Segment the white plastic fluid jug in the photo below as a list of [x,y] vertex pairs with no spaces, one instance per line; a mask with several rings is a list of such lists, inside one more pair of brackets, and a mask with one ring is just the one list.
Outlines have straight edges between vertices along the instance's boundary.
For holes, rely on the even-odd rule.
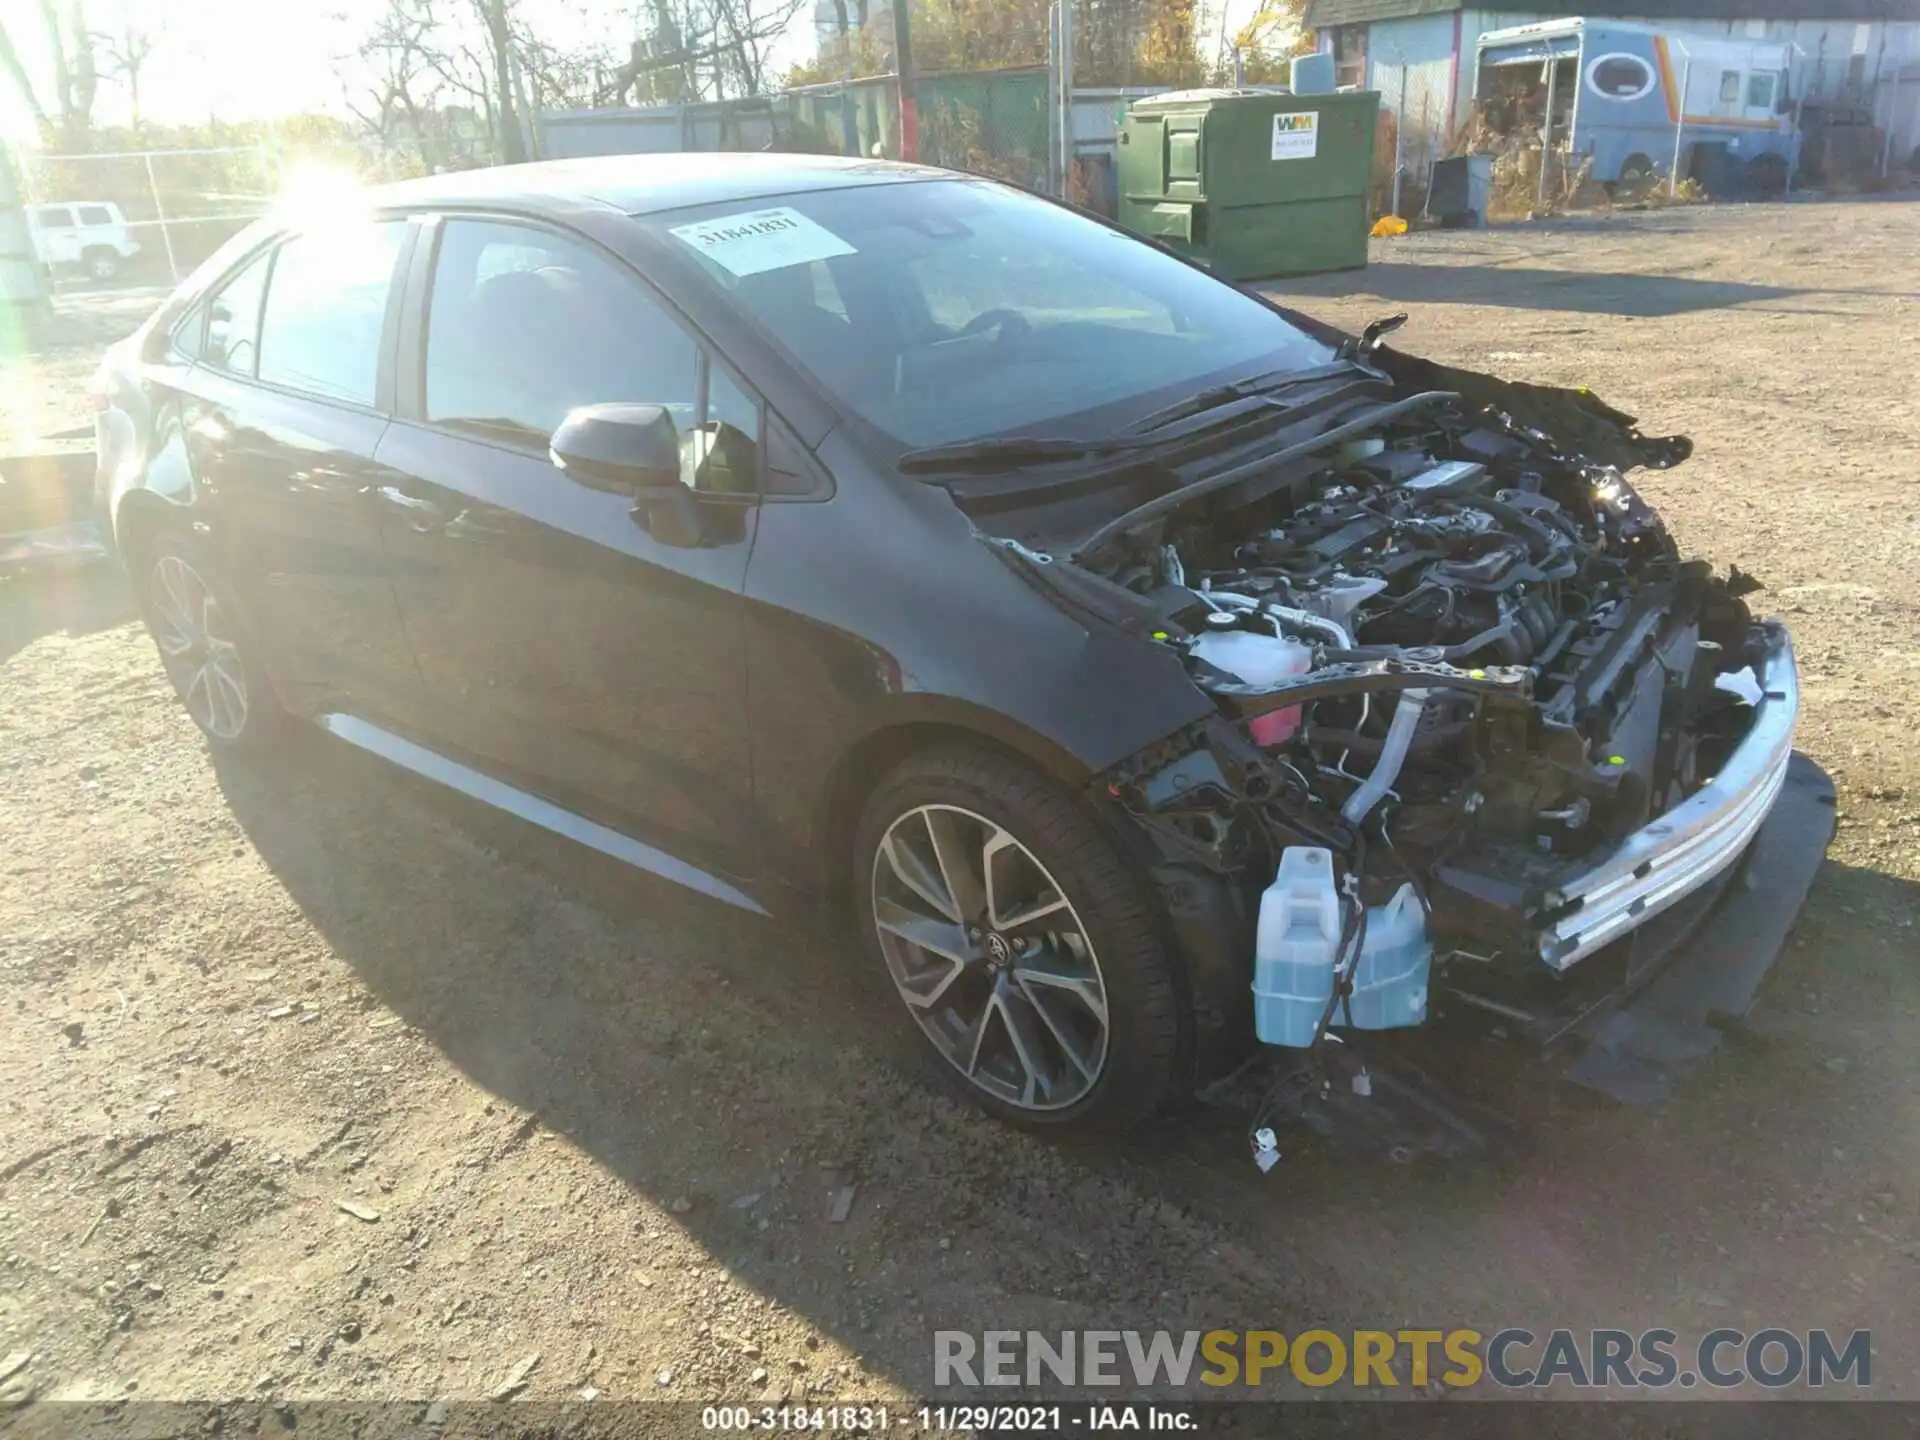
[[1425,1021],[1432,951],[1426,932],[1424,910],[1411,884],[1404,884],[1387,904],[1368,908],[1366,933],[1347,1002],[1335,1012],[1334,1023],[1349,1023],[1356,1029],[1384,1029],[1421,1024]]
[[1311,646],[1296,640],[1250,630],[1204,631],[1192,641],[1190,652],[1252,686],[1267,686],[1306,672],[1311,667],[1313,651]]
[[[1313,647],[1295,639],[1239,629],[1204,632],[1191,643],[1191,653],[1254,687],[1270,686],[1307,672],[1313,666]],[[1286,706],[1251,718],[1251,734],[1256,744],[1269,749],[1290,742],[1300,727],[1301,706]]]
[[[1256,1033],[1263,1043],[1295,1047],[1310,1046],[1332,994],[1342,928],[1342,905],[1334,877],[1331,852],[1319,847],[1296,846],[1285,849],[1273,883],[1263,893],[1257,930],[1254,983]],[[1362,1029],[1383,1029],[1420,1024],[1425,1020],[1432,951],[1419,898],[1409,883],[1384,905],[1368,907],[1366,930],[1347,1001],[1335,1010],[1331,1023]]]
[[1294,846],[1284,849],[1275,878],[1262,895],[1257,928],[1254,982],[1255,1029],[1262,1043],[1303,1048],[1311,1044],[1333,991],[1334,969],[1342,933],[1341,902],[1335,885],[1331,851],[1320,847]]

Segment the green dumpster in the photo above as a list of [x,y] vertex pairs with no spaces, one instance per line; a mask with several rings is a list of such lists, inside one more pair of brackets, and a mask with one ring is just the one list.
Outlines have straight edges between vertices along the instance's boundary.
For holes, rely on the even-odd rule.
[[1361,267],[1367,260],[1368,202],[1379,95],[1371,91],[1294,95],[1259,91],[1197,90],[1150,97],[1133,103],[1118,135],[1119,220],[1126,228],[1161,241],[1225,279],[1235,281]]

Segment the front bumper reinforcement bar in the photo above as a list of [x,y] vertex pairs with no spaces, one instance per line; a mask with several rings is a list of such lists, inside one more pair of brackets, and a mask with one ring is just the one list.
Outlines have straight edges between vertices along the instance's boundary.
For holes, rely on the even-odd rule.
[[1800,703],[1798,677],[1786,628],[1771,621],[1766,624],[1766,656],[1758,678],[1762,696],[1749,731],[1712,780],[1694,795],[1632,834],[1602,862],[1558,885],[1553,909],[1537,940],[1539,959],[1560,972],[1684,899],[1737,861],[1768,816],[1785,782]]

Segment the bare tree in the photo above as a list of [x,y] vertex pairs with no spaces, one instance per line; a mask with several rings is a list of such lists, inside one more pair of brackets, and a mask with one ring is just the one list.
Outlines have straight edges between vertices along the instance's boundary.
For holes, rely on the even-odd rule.
[[442,168],[448,158],[441,132],[443,128],[437,102],[445,84],[434,71],[427,53],[435,26],[431,10],[410,0],[390,0],[356,53],[368,78],[364,94],[349,93],[345,101],[350,111],[390,149],[410,142],[425,170]]
[[0,68],[19,97],[28,108],[40,130],[44,133],[52,131],[52,123],[25,69],[11,35],[6,28],[4,20],[0,20]]
[[88,27],[83,0],[38,0],[51,62],[56,114],[55,126],[58,145],[71,152],[85,151],[89,143],[98,76],[93,47],[96,38]]
[[350,107],[363,125],[389,143],[411,143],[428,166],[445,163],[452,148],[446,122],[449,110],[460,106],[484,117],[494,155],[508,163],[527,158],[526,124],[541,108],[595,104],[669,102],[766,94],[774,82],[769,68],[776,41],[800,12],[807,0],[646,0],[642,33],[616,50],[600,37],[608,28],[594,17],[611,0],[576,0],[589,40],[558,43],[552,0],[384,0],[384,7],[342,61],[351,61]]
[[501,148],[491,56],[467,0],[388,0],[367,29],[340,58],[347,81],[346,105],[358,120],[393,150],[414,149],[423,168],[433,169],[465,159],[470,145],[470,126],[476,117],[483,128],[488,151],[498,156]]
[[13,36],[0,21],[0,71],[25,103],[45,137],[67,152],[87,149],[99,76],[93,50],[98,37],[88,29],[83,0],[39,0],[38,8],[51,67],[52,105],[46,104],[23,64]]
[[[656,0],[650,34],[634,41],[629,62],[614,73],[611,83],[603,88],[602,103],[624,101],[630,94],[635,101],[721,99],[732,93],[751,96],[767,93],[773,79],[769,67],[773,46],[801,10],[807,0]],[[666,76],[675,80],[663,95],[659,81]]]
[[127,90],[131,125],[136,132],[142,125],[141,76],[158,34],[164,29],[164,24],[157,30],[146,29],[136,24],[130,12],[123,12],[118,32],[101,32],[96,38],[104,64],[103,74],[123,84]]
[[528,158],[525,140],[518,117],[513,74],[514,56],[512,30],[509,18],[510,0],[472,0],[484,28],[492,81],[492,107],[498,123],[499,152],[503,161],[508,164],[524,162]]

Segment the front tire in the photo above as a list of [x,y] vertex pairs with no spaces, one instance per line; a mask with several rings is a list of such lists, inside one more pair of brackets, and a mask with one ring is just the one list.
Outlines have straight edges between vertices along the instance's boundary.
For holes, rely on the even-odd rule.
[[261,749],[283,733],[286,716],[269,687],[236,598],[187,535],[164,531],[139,553],[135,567],[143,614],[169,679],[190,716],[215,750],[246,751]]
[[85,272],[89,278],[97,282],[107,282],[117,277],[120,270],[120,257],[112,250],[96,248],[86,252],[82,261]]
[[866,806],[856,845],[857,914],[873,957],[899,996],[901,1019],[947,1080],[974,1102],[1003,1119],[1041,1129],[1113,1132],[1134,1128],[1173,1098],[1193,1030],[1186,990],[1144,886],[1085,803],[1035,770],[992,751],[954,746],[912,756],[882,782]]

